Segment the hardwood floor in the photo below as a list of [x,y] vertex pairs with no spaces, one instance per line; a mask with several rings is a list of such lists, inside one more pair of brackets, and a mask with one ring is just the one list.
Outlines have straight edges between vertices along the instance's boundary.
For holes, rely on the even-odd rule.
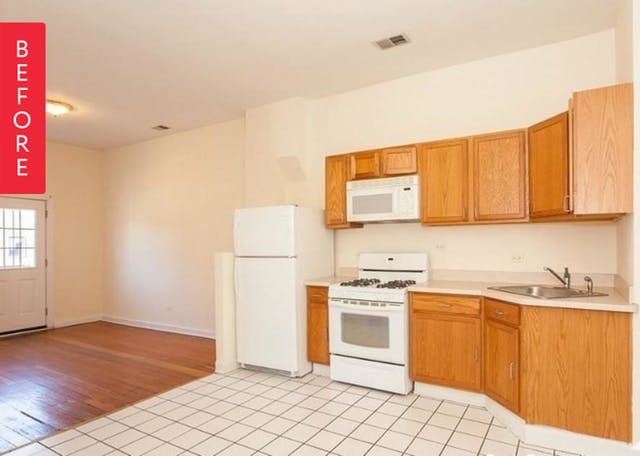
[[30,441],[108,413],[146,398],[212,373],[215,365],[215,340],[129,327],[103,322],[87,324],[0,339],[0,452],[6,451],[22,438]]

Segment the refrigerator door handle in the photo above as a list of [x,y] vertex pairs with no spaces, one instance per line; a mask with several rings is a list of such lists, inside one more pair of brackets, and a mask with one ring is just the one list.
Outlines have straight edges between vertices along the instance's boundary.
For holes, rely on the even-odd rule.
[[237,309],[238,300],[239,294],[240,296],[239,290],[238,275],[238,263],[236,258],[234,261],[234,288],[235,302],[236,307]]

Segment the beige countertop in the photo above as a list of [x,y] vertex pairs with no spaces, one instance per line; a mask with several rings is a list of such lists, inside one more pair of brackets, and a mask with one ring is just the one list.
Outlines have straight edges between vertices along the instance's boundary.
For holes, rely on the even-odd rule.
[[306,281],[304,285],[309,286],[328,287],[333,284],[356,279],[355,277],[349,276],[328,276]]
[[638,307],[624,298],[615,288],[603,287],[595,287],[593,290],[609,294],[603,297],[556,299],[540,299],[503,292],[487,288],[493,286],[518,285],[517,283],[497,282],[484,282],[441,280],[430,280],[430,281],[409,287],[409,292],[417,292],[451,294],[482,296],[522,305],[545,307],[553,307],[622,312],[636,312]]
[[[488,289],[492,286],[517,285],[519,283],[499,282],[487,282],[456,280],[432,280],[409,287],[409,292],[417,292],[482,296],[521,305],[580,309],[625,312],[634,312],[638,310],[636,305],[631,303],[612,287],[595,287],[594,291],[605,292],[609,296],[586,298],[554,299],[539,299]],[[306,281],[305,285],[310,286],[328,287],[333,284],[354,279],[354,277],[346,276],[330,276]]]

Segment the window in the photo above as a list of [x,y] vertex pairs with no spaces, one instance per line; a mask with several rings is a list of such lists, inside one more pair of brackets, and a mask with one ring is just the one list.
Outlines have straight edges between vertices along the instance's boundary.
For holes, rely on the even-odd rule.
[[22,209],[0,208],[0,268],[32,268],[36,266],[35,244],[36,224],[36,211],[31,209]]

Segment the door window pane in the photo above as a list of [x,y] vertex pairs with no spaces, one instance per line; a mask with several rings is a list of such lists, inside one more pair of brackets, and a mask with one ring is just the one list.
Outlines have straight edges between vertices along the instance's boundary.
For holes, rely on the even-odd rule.
[[36,217],[35,210],[27,209],[0,208],[0,268],[31,268],[36,266],[36,257],[35,253],[36,243],[36,233],[35,228]]
[[341,315],[341,333],[342,342],[365,347],[378,348],[389,348],[389,317],[343,313]]

